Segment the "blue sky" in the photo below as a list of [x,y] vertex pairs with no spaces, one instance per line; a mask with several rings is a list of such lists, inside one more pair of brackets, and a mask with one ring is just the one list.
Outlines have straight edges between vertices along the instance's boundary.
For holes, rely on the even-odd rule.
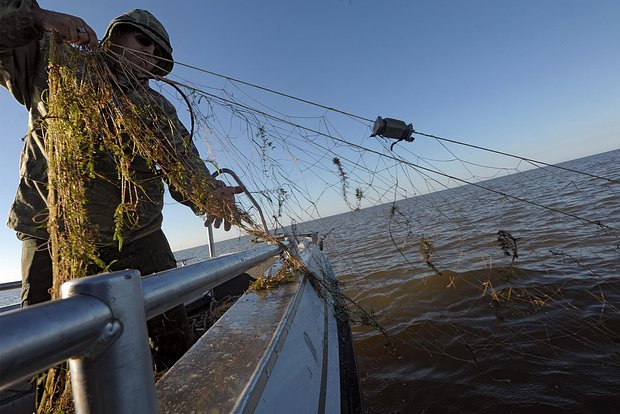
[[[222,0],[171,2],[166,1],[98,2],[40,0],[41,7],[77,15],[90,24],[101,37],[110,19],[130,8],[147,8],[164,23],[172,39],[176,60],[325,104],[371,119],[378,115],[402,119],[422,131],[553,163],[620,148],[620,2],[600,0],[438,1],[285,0],[244,1]],[[26,113],[4,89],[0,93],[2,135],[0,205],[5,218],[11,204],[18,179],[19,138],[26,133]],[[168,200],[164,228],[175,250],[206,243],[206,233],[201,221],[191,211]],[[0,282],[19,279],[20,243],[8,227],[0,231]],[[178,66],[173,73],[200,83],[217,87],[222,81]],[[415,151],[431,159],[435,148],[418,139]],[[343,126],[338,131],[355,142],[363,134]],[[343,201],[333,202],[322,216],[346,210]],[[290,110],[304,116],[305,107],[291,104]],[[217,239],[239,235],[234,229],[230,234],[217,233]],[[493,157],[482,161],[492,163]]]

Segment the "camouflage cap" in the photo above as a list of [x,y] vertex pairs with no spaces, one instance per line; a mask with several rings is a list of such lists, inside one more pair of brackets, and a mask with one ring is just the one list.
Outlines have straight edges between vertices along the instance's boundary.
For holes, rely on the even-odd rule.
[[173,50],[170,41],[169,36],[163,25],[148,11],[140,9],[135,9],[129,11],[114,19],[110,23],[102,40],[102,44],[107,40],[116,26],[123,25],[129,25],[135,27],[150,37],[154,41],[161,51],[162,59],[158,62],[156,67],[152,71],[155,75],[165,76],[170,73],[174,65],[172,55]]

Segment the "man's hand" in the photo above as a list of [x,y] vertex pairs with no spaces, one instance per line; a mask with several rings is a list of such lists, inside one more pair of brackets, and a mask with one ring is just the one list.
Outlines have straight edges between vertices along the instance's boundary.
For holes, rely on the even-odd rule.
[[51,33],[55,33],[63,40],[69,43],[88,46],[94,51],[98,46],[97,36],[93,29],[84,22],[81,18],[57,12],[37,8],[32,11],[35,26],[40,30]]
[[232,225],[231,221],[239,223],[241,215],[235,204],[235,195],[245,192],[242,186],[223,186],[213,190],[213,202],[221,204],[217,206],[213,206],[213,213],[208,214],[204,224],[206,228],[213,223],[215,228],[219,228],[223,222],[225,231],[229,231]]

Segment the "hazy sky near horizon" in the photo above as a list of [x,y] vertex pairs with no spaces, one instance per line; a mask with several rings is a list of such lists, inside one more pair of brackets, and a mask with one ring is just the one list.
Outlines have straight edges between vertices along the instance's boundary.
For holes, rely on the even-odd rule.
[[[80,16],[102,36],[109,21],[129,8],[147,8],[164,23],[172,39],[175,60],[268,87],[372,119],[379,115],[411,121],[418,130],[553,163],[620,148],[620,2],[613,0],[469,0],[390,0],[381,2],[366,0],[274,0],[254,1],[214,0],[173,2],[154,0],[91,2],[72,0],[39,0],[40,7]],[[0,210],[6,218],[18,181],[18,159],[27,126],[27,113],[3,88],[0,92],[0,129],[4,150],[0,152],[0,168],[3,178],[0,190]],[[206,243],[206,230],[190,210],[167,199],[164,227],[174,251]],[[0,232],[0,283],[19,279],[20,243],[6,226]],[[346,211],[346,206],[340,201],[326,215]],[[217,233],[217,239],[239,235],[235,229],[228,234]],[[206,84],[210,79],[182,72]]]

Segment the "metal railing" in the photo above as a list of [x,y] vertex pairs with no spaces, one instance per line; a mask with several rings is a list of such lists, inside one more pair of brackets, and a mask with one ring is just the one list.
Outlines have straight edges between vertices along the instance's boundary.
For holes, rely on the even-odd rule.
[[21,281],[16,281],[12,282],[9,282],[0,284],[0,291],[11,290],[17,289],[21,288]]
[[282,246],[268,245],[245,252],[229,255],[143,277],[135,270],[122,271],[68,281],[62,287],[62,299],[0,314],[0,390],[68,359],[69,363],[76,411],[80,413],[156,413],[157,406],[146,324],[146,320],[183,303],[208,290],[213,288],[281,252]]

